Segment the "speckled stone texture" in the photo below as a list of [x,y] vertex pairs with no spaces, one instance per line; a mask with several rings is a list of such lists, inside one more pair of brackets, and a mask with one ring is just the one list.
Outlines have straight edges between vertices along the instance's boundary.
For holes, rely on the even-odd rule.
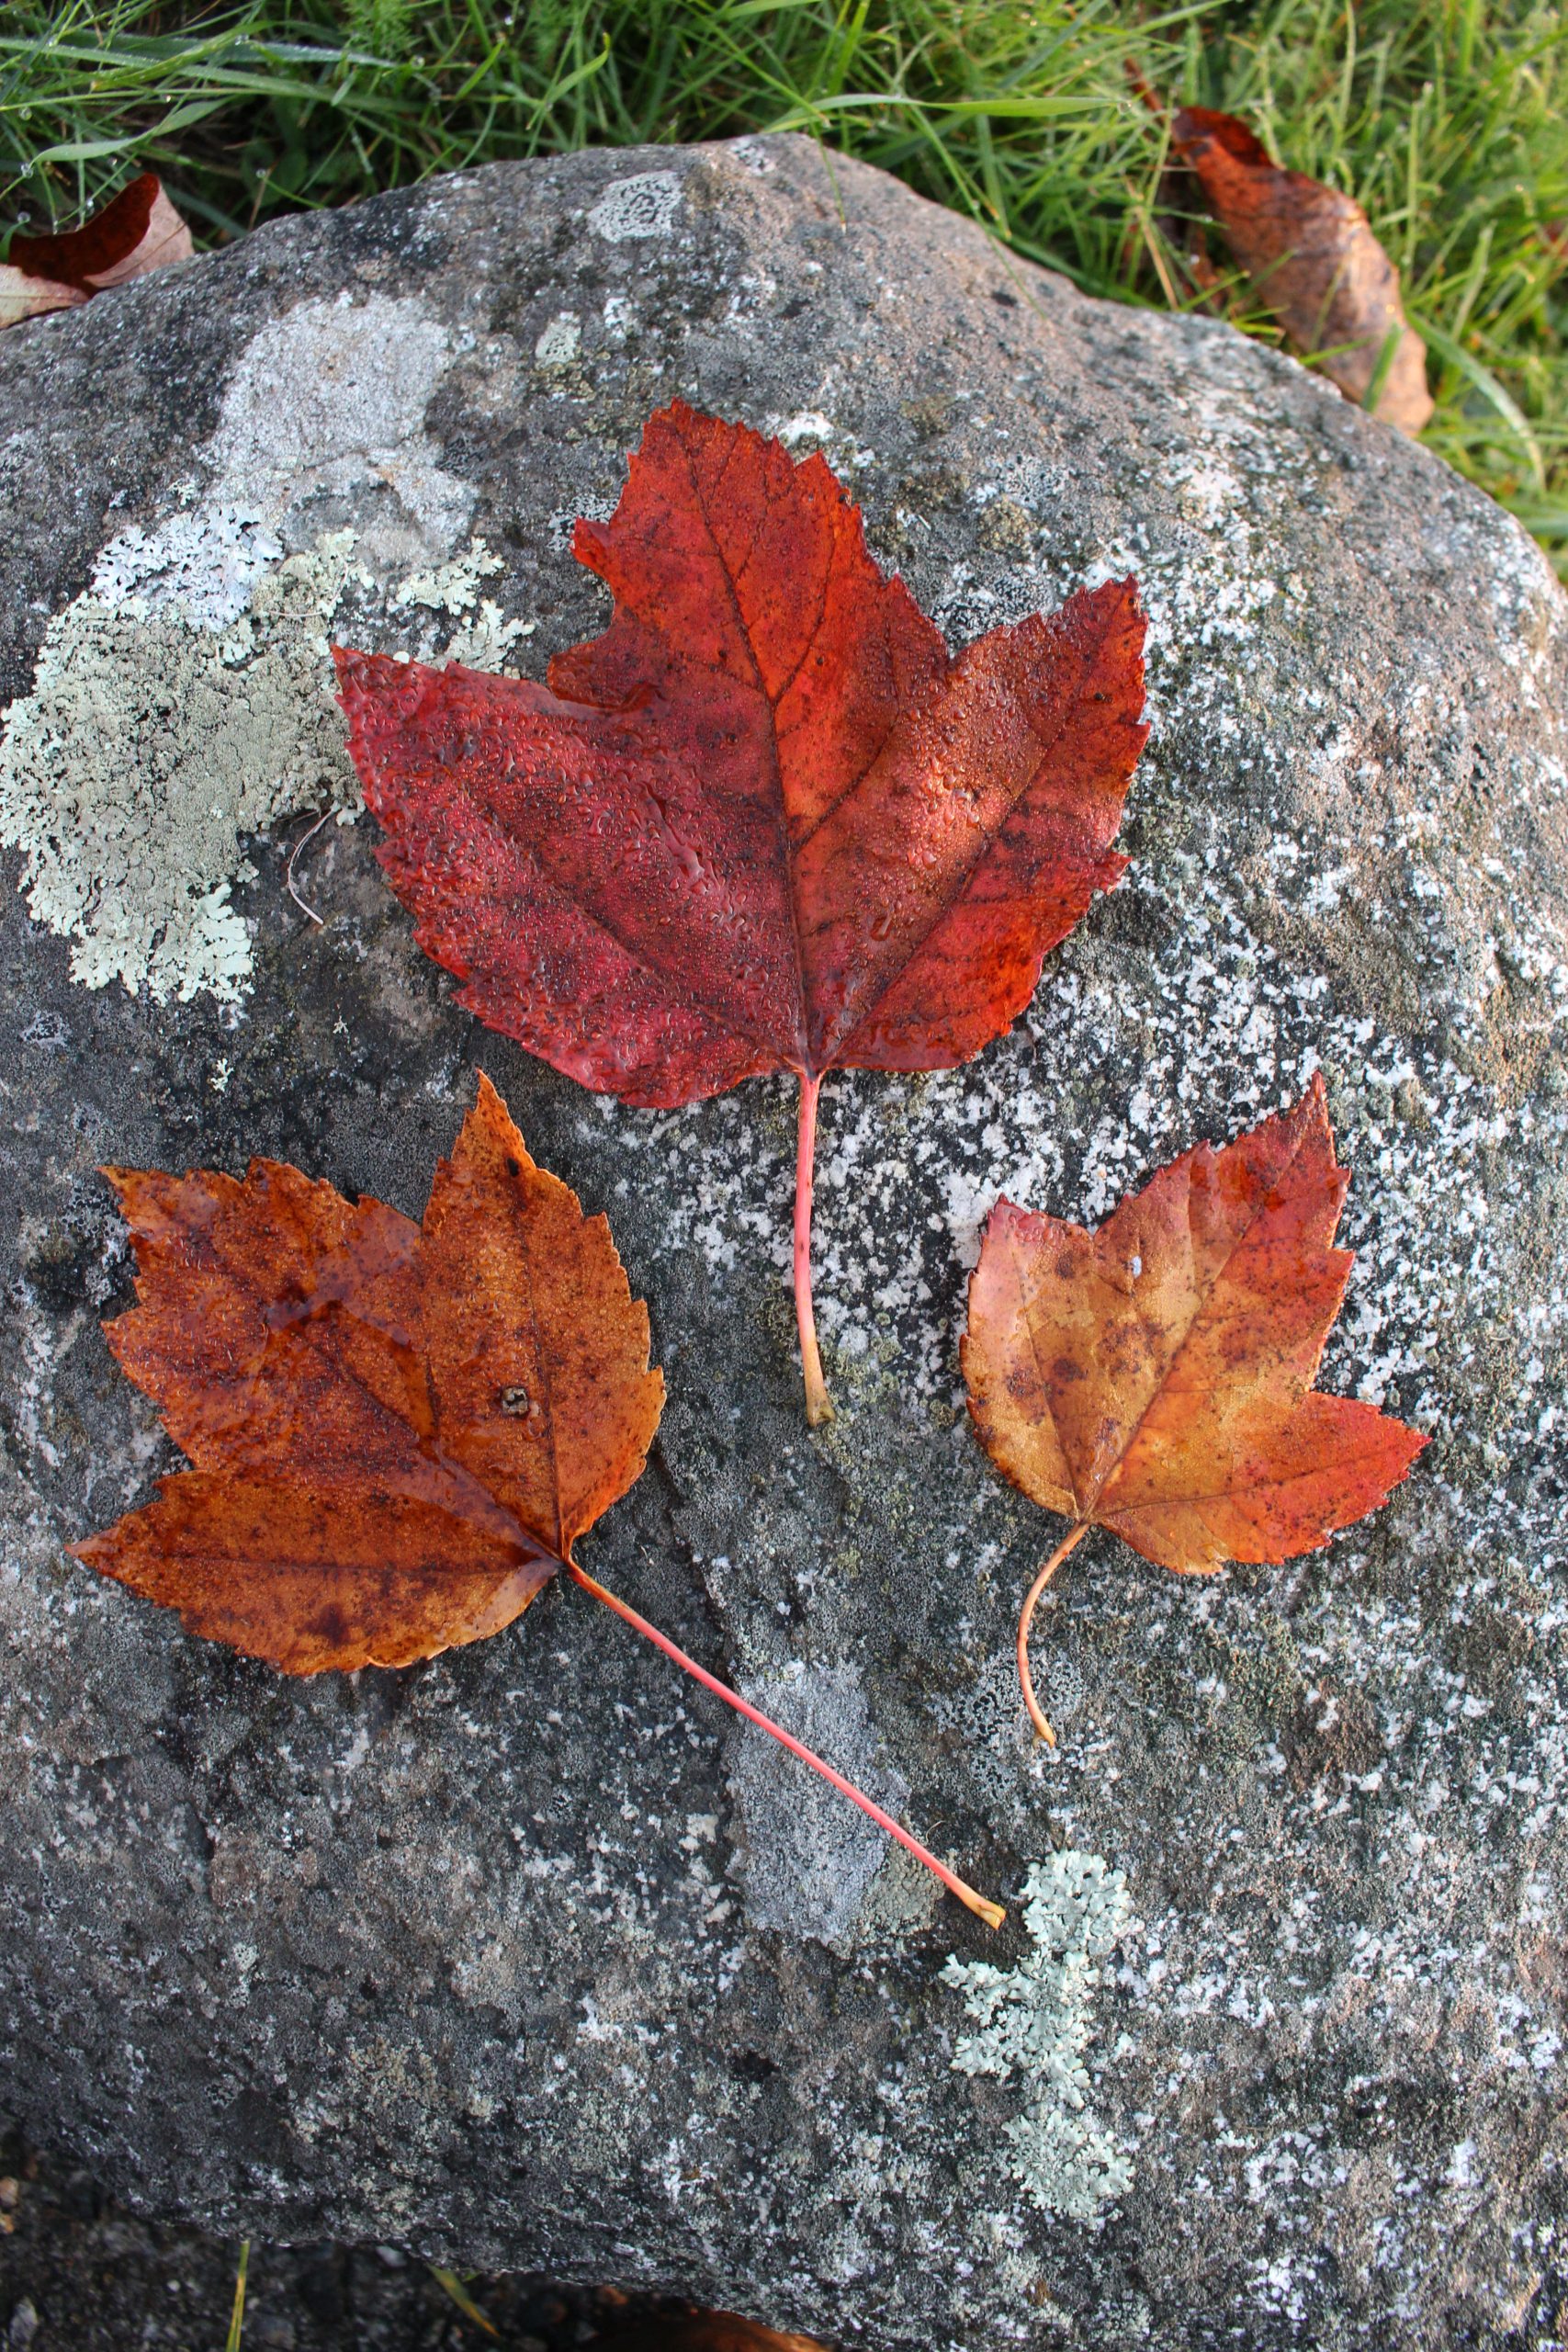
[[[1564,1302],[1564,603],[1537,552],[1505,514],[1292,363],[1212,324],[1096,305],[875,174],[786,139],[505,166],[261,232],[241,245],[0,342],[0,686],[12,705],[3,929],[6,1498],[0,1736],[5,2099],[140,2206],[268,2238],[389,2238],[446,2259],[660,2287],[864,2347],[1544,2346],[1563,2300]],[[825,451],[863,504],[872,540],[956,639],[1131,567],[1150,607],[1153,741],[1129,799],[1130,876],[1050,962],[1031,1012],[969,1069],[929,1080],[837,1077],[825,1096],[818,1289],[838,1425],[805,1430],[785,1279],[794,1104],[767,1082],[673,1115],[595,1100],[465,1018],[378,876],[366,819],[317,831],[285,892],[285,858],[319,809],[353,802],[325,703],[325,636],[538,671],[606,611],[565,544],[573,514],[608,511],[646,413],[674,393]],[[511,1632],[415,1670],[295,1684],[197,1642],[61,1551],[142,1497],[170,1452],[98,1329],[130,1293],[125,1244],[96,1162],[231,1168],[265,1152],[416,1213],[480,1067],[497,1079],[537,1156],[612,1217],[671,1392],[649,1471],[591,1541],[586,1562],[703,1657],[788,1713],[990,1890],[1066,1849],[1125,1873],[1132,1917],[1088,1988],[1086,2136],[1133,2178],[1091,2221],[1033,2205],[1005,2130],[1043,2088],[953,2066],[968,2018],[943,1963],[1021,1959],[1022,1926],[987,1932],[573,1589],[551,1589]],[[1324,1376],[1431,1430],[1437,1441],[1386,1511],[1302,1563],[1184,1583],[1095,1535],[1076,1554],[1037,1640],[1061,1750],[1032,1755],[1008,1677],[1016,1600],[1052,1526],[994,1477],[964,1425],[955,1350],[978,1220],[998,1191],[1089,1222],[1159,1160],[1293,1097],[1320,1061],[1354,1181],[1346,1227],[1359,1261]],[[310,709],[276,735],[281,677]]]

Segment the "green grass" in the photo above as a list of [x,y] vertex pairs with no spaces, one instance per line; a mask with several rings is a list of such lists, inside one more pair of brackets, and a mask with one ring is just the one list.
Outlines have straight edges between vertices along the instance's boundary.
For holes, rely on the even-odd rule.
[[[229,0],[200,9],[141,0],[10,0],[0,15],[0,203],[13,219],[68,219],[141,166],[158,168],[204,237],[219,242],[282,209],[344,202],[442,170],[579,146],[702,138],[762,128],[799,128],[897,173],[1095,292],[1151,303],[1198,301],[1176,230],[1161,214],[1162,126],[1130,91],[1129,62],[1162,92],[1243,113],[1283,160],[1356,194],[1403,272],[1409,311],[1428,340],[1438,413],[1425,437],[1568,559],[1568,8],[1553,0]],[[1248,333],[1275,333],[1235,286],[1218,302]]]
[[237,2267],[234,2294],[224,2352],[242,2352],[251,2242],[248,2238],[242,2245]]

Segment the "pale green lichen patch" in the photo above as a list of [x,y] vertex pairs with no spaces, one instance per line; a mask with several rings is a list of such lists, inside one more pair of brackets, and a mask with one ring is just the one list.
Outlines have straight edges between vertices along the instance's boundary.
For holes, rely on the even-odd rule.
[[327,636],[346,591],[355,591],[355,641],[366,642],[367,605],[395,645],[412,633],[395,616],[425,607],[412,651],[500,669],[530,625],[505,618],[478,583],[502,567],[480,542],[447,561],[476,503],[472,486],[445,472],[423,419],[451,354],[450,332],[418,301],[342,298],[298,303],[254,334],[227,383],[218,426],[173,494],[178,503],[149,526],[130,525],[100,552],[88,592],[53,617],[44,637],[31,693],[14,706],[0,754],[0,841],[23,852],[23,882],[34,917],[72,942],[72,977],[94,989],[117,979],[162,1001],[208,991],[231,1001],[243,992],[253,967],[249,927],[230,899],[235,881],[254,879],[241,841],[308,811],[354,809],[359,797],[333,696]]
[[[72,942],[72,978],[94,989],[116,979],[161,1001],[207,991],[231,1002],[243,994],[253,969],[246,919],[230,903],[234,881],[254,879],[241,841],[309,811],[356,809],[359,795],[334,697],[327,639],[345,592],[375,599],[375,582],[358,563],[356,534],[339,530],[288,559],[262,527],[238,510],[216,507],[175,518],[154,534],[127,533],[103,553],[90,591],[56,616],[44,637],[31,694],[13,707],[0,753],[0,841],[24,853],[23,884],[33,917]],[[416,653],[502,670],[535,624],[505,616],[479,586],[502,567],[478,539],[448,562],[408,577],[387,596],[383,615],[422,614]]]
[[[496,600],[480,595],[480,581],[502,573],[506,567],[479,537],[448,562],[404,580],[389,599],[392,611],[424,610],[434,617],[419,650],[421,659],[434,659],[438,639],[445,634],[444,659],[472,668],[508,672],[517,641],[535,633],[536,621],[504,616]],[[455,633],[440,629],[440,616],[462,620]]]
[[85,594],[55,616],[43,640],[31,695],[14,707],[0,755],[0,840],[24,853],[23,884],[33,917],[73,942],[72,977],[93,989],[117,978],[161,1001],[206,990],[231,1001],[241,993],[251,968],[250,935],[229,899],[234,879],[246,877],[240,841],[301,809],[354,807],[358,793],[331,688],[324,632],[353,570],[353,534],[341,532],[265,572],[236,621],[220,632],[203,625],[183,605],[133,595],[118,604]]
[[1004,2127],[1013,2177],[1038,2206],[1071,2219],[1090,2220],[1131,2186],[1132,2167],[1089,2109],[1089,2080],[1085,2060],[1092,2026],[1091,2005],[1102,1961],[1129,1927],[1130,1912],[1125,1878],[1098,1856],[1068,1848],[1031,1869],[1026,1883],[1023,1917],[1032,1948],[1011,1972],[949,1958],[942,1980],[964,1994],[966,2009],[980,2030],[960,2039],[951,2064],[964,2074],[1021,2079],[1027,2086],[1025,2112]]

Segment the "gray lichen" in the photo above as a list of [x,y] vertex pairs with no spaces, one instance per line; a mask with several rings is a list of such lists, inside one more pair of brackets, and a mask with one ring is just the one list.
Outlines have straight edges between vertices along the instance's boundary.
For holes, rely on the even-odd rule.
[[229,497],[245,500],[277,526],[287,546],[305,548],[324,530],[350,524],[359,532],[362,556],[385,571],[452,549],[471,519],[476,497],[472,487],[445,469],[424,425],[425,412],[451,357],[451,333],[419,302],[372,295],[359,303],[344,297],[300,302],[255,334],[229,381],[212,442],[197,454]]
[[587,213],[587,225],[599,236],[611,243],[669,236],[681,209],[682,190],[680,175],[667,170],[633,175],[615,185]]
[[100,552],[89,590],[53,616],[40,650],[31,694],[13,707],[0,756],[0,842],[23,852],[23,882],[34,917],[73,942],[72,977],[91,989],[116,979],[161,1001],[207,991],[231,1002],[244,991],[252,967],[247,925],[230,901],[234,882],[253,878],[241,841],[300,812],[358,804],[327,658],[328,626],[351,585],[366,593],[409,569],[383,608],[473,616],[457,633],[428,624],[415,650],[428,660],[439,647],[473,666],[500,667],[526,627],[478,595],[478,580],[501,569],[480,541],[443,567],[474,507],[474,491],[441,468],[423,419],[450,355],[451,334],[421,303],[372,297],[301,302],[256,332],[228,382],[213,437],[190,454],[196,473],[152,526],[130,525]]
[[1125,1878],[1098,1856],[1066,1848],[1032,1868],[1026,1882],[1023,1917],[1033,1948],[1010,1973],[950,1957],[942,1973],[944,1982],[965,1995],[965,2008],[981,2030],[960,2039],[951,2064],[964,2074],[1021,2079],[1031,2086],[1024,2113],[1005,2126],[1013,2176],[1039,2206],[1071,2219],[1090,2220],[1132,2185],[1132,2168],[1087,2108],[1090,2086],[1085,2058],[1091,2030],[1091,2002],[1102,1961],[1128,1928],[1130,1910]]
[[[916,1865],[901,1870],[902,1856],[882,1831],[808,1768],[784,1756],[765,1733],[748,1726],[736,1749],[732,1778],[742,1835],[740,1863],[746,1918],[750,1926],[815,1937],[833,1950],[848,1952],[864,1934],[901,1917],[906,1925],[921,1923],[931,1910],[930,1882]],[[852,1667],[810,1667],[795,1660],[780,1674],[749,1678],[742,1683],[745,1697],[841,1770],[896,1816],[905,1812],[910,1792],[904,1778],[880,1763],[860,1676]]]
[[[263,572],[233,625],[219,631],[194,618],[186,605],[134,594],[114,603],[91,593],[70,603],[49,626],[30,695],[14,707],[0,755],[0,840],[24,853],[24,885],[34,917],[73,942],[72,978],[93,989],[117,978],[161,1001],[206,990],[231,1001],[242,992],[252,958],[244,921],[229,902],[234,878],[245,876],[239,837],[264,831],[297,810],[354,807],[358,793],[332,695],[324,632],[353,566],[353,534],[340,533]],[[194,541],[186,560],[206,572],[231,543],[202,549]]]

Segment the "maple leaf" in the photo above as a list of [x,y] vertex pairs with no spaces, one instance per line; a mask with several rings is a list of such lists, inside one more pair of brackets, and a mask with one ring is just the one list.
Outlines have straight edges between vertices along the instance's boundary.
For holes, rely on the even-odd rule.
[[1376,414],[1411,435],[1419,433],[1434,413],[1426,376],[1425,345],[1404,319],[1396,271],[1359,204],[1341,191],[1275,164],[1255,134],[1235,116],[1199,107],[1180,107],[1171,117],[1170,150],[1197,178],[1209,209],[1263,304],[1280,318],[1293,345],[1353,401],[1361,404],[1377,383]]
[[192,255],[191,232],[168,198],[155,174],[141,175],[75,231],[34,236],[13,234],[6,264],[0,267],[0,328],[58,309],[79,305],[98,292]]
[[500,1095],[481,1075],[477,1103],[435,1176],[421,1224],[367,1195],[355,1204],[288,1165],[257,1159],[242,1182],[219,1173],[107,1170],[131,1231],[139,1304],[106,1328],[110,1348],[194,1465],[162,1480],[157,1498],[72,1548],[75,1558],[179,1614],[187,1629],[299,1675],[410,1663],[501,1631],[562,1570],[716,1694],[827,1778],[994,1927],[1003,1917],[821,1758],[724,1685],[579,1566],[573,1546],[639,1477],[663,1408],[663,1375],[650,1365],[649,1312],[633,1296],[606,1221],[531,1159]]
[[577,523],[573,550],[613,590],[616,610],[607,632],[553,659],[547,685],[336,650],[342,698],[367,801],[386,831],[377,854],[425,950],[464,982],[459,1001],[569,1075],[637,1105],[671,1107],[774,1070],[801,1078],[795,1231],[795,1294],[810,1419],[831,1419],[811,1310],[810,1224],[818,1089],[831,1069],[936,1069],[967,1060],[1027,1005],[1045,956],[1125,866],[1110,847],[1141,745],[1143,620],[1131,580],[1077,594],[1059,612],[994,629],[953,657],[897,577],[884,577],[866,548],[861,519],[819,455],[796,464],[779,443],[676,403],[650,418],[613,519]]
[[1021,1613],[1017,1654],[1027,1706],[1042,1737],[1054,1737],[1032,1691],[1027,1649],[1029,1623],[1043,1585],[1092,1525],[1111,1529],[1148,1559],[1182,1573],[1210,1573],[1228,1561],[1277,1563],[1314,1548],[1383,1501],[1428,1441],[1365,1402],[1316,1393],[1314,1385],[1326,1336],[1338,1312],[1354,1256],[1332,1247],[1348,1179],[1337,1163],[1321,1075],[1296,1105],[1217,1151],[1203,1144],[1162,1169],[1094,1232],[998,1200],[989,1217],[971,1284],[962,1356],[974,1424],[995,1464],[1032,1499],[1074,1522],[1034,1581]]

